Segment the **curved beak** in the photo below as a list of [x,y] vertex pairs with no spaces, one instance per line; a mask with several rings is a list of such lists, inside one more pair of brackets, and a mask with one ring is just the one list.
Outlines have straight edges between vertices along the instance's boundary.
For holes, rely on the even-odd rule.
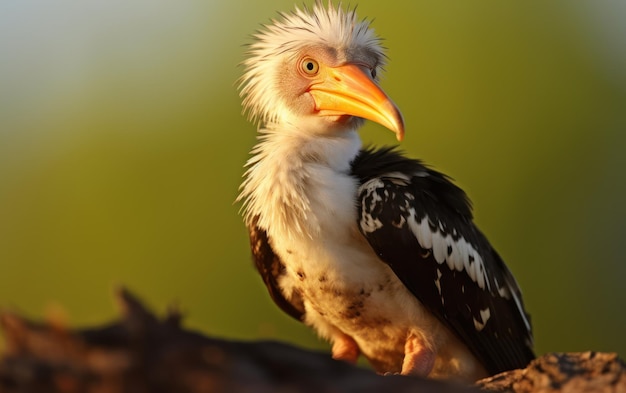
[[400,142],[404,136],[404,121],[398,108],[384,92],[358,65],[348,64],[337,67],[326,68],[324,78],[321,82],[312,84],[309,90],[316,103],[316,108],[322,116],[351,115],[374,121],[395,132],[397,138]]

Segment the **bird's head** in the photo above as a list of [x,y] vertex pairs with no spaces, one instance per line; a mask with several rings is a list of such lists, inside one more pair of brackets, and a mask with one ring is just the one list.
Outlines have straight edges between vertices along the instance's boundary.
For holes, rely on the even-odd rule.
[[244,109],[252,120],[265,124],[288,124],[322,133],[357,128],[364,118],[375,121],[395,132],[399,141],[405,132],[401,112],[377,84],[377,76],[384,64],[385,56],[379,39],[375,34],[368,21],[358,20],[354,10],[348,11],[334,7],[329,3],[327,9],[318,1],[311,10],[296,8],[292,13],[284,14],[254,35],[254,42],[250,45],[247,58],[243,63],[245,71],[239,82]]

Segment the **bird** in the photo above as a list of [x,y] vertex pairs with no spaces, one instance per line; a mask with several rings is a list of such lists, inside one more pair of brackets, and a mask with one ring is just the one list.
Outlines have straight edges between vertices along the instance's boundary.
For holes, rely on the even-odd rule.
[[379,76],[387,61],[381,38],[375,33],[371,20],[357,18],[356,9],[317,2],[280,13],[253,34],[242,63],[243,72],[237,83],[244,113],[257,128],[257,141],[246,164],[238,198],[248,232],[253,261],[273,301],[287,314],[313,328],[320,337],[331,342],[332,358],[353,363],[363,355],[378,373],[411,375],[471,382],[506,370],[525,367],[534,357],[531,320],[524,306],[520,288],[505,263],[474,223],[471,204],[466,194],[447,176],[391,147],[364,147],[357,131],[367,119],[390,129],[401,142],[405,132],[403,114],[379,84]]

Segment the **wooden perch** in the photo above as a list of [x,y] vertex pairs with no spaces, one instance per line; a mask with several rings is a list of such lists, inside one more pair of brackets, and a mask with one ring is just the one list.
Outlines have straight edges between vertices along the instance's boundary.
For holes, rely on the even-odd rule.
[[542,392],[546,393],[557,392],[569,392],[626,393],[626,368],[624,362],[614,353],[583,352],[585,353],[550,353],[534,360],[524,369],[505,372],[479,381],[477,385],[490,392],[510,392],[521,393]]
[[307,351],[276,342],[239,342],[216,339],[180,327],[181,315],[172,309],[165,318],[159,319],[126,290],[119,290],[118,300],[123,316],[119,321],[93,329],[67,330],[58,326],[33,323],[13,314],[2,314],[0,320],[6,336],[7,350],[0,360],[0,393],[20,393],[24,392],[51,393],[90,392],[105,393],[129,392],[133,393],[268,392],[434,392],[467,392],[473,390],[443,382],[398,376],[384,377],[342,362],[332,360],[328,354]]
[[[237,342],[213,338],[181,328],[181,315],[173,309],[161,320],[144,307],[133,295],[123,289],[117,292],[123,316],[119,321],[92,329],[70,330],[56,324],[33,323],[15,314],[2,313],[0,321],[6,337],[6,352],[0,356],[0,393],[105,393],[130,392],[134,393],[267,392],[464,392],[478,391],[477,387],[466,387],[446,382],[399,376],[382,376],[346,363],[332,360],[328,354],[307,351],[276,342]],[[547,355],[532,363],[527,369],[508,372],[479,382],[480,387],[487,390],[524,392],[539,391],[582,391],[591,387],[599,389],[593,391],[619,392],[626,391],[626,375],[624,365],[614,354],[579,354]]]

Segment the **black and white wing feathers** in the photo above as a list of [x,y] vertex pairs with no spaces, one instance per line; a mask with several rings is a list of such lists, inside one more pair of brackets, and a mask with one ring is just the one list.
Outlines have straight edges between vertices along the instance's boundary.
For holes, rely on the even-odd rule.
[[265,231],[256,225],[256,218],[249,226],[250,245],[254,263],[264,282],[272,299],[279,307],[283,311],[301,322],[304,314],[304,306],[301,298],[294,294],[290,300],[284,296],[278,284],[279,277],[285,274],[285,268],[279,257],[274,253],[268,237]]
[[532,349],[532,334],[529,318],[524,309],[519,289],[511,273],[484,236],[473,223],[470,203],[464,192],[443,175],[422,165],[420,161],[406,158],[390,148],[375,150],[363,150],[352,163],[352,173],[359,178],[361,185],[358,192],[358,223],[361,231],[380,258],[389,265],[397,276],[414,295],[464,342],[491,374],[526,366],[534,357]]

